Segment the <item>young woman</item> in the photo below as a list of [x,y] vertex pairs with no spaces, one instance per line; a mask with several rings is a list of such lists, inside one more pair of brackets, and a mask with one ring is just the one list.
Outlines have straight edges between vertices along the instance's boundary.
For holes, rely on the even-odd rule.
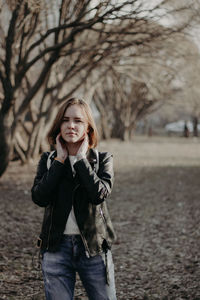
[[95,148],[97,144],[97,130],[89,107],[85,101],[71,97],[59,110],[48,136],[50,144],[55,144],[56,149],[53,153],[46,152],[42,154],[32,189],[32,200],[38,205],[45,208],[44,216],[41,233],[38,242],[42,256],[42,269],[44,281],[46,300],[69,300],[73,299],[77,271],[90,300],[116,300],[114,277],[114,270],[110,248],[115,236],[106,205],[106,199],[111,192],[113,185],[113,160],[112,155],[106,152],[98,152]]

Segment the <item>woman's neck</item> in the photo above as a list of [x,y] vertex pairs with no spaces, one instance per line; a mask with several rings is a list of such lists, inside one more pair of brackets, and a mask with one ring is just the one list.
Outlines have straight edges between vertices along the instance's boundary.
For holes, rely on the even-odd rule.
[[67,143],[68,154],[72,156],[75,156],[77,153],[82,142],[81,140],[80,142],[74,143]]

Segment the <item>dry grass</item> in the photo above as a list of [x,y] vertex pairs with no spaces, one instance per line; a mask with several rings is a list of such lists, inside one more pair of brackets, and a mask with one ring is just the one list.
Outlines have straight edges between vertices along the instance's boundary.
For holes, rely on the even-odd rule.
[[[118,237],[117,241],[113,248],[116,270],[116,282],[118,299],[155,300],[179,300],[183,299],[194,300],[200,300],[200,267],[200,207],[199,203],[200,195],[199,183],[200,173],[200,143],[198,139],[147,137],[136,137],[134,143],[122,143],[116,140],[101,143],[100,149],[109,151],[114,154],[116,180],[114,189],[109,204],[111,214]],[[44,300],[41,273],[34,269],[31,260],[34,252],[33,241],[39,232],[43,211],[32,203],[30,197],[30,189],[34,175],[36,165],[22,167],[17,162],[13,162],[0,182],[0,210],[1,214],[0,267],[1,284],[0,289],[0,299],[14,300],[27,299]],[[75,300],[84,299],[84,294],[79,281]]]

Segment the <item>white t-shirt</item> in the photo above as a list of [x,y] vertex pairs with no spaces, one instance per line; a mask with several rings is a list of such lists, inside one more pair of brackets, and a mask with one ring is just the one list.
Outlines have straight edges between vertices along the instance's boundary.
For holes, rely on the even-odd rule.
[[[71,214],[69,214],[67,222],[65,227],[64,234],[69,234],[67,235],[76,234],[80,234],[80,231],[77,224],[74,212],[74,210],[73,205],[70,213]],[[73,174],[75,177],[75,171],[73,166],[76,161],[77,161],[77,157],[75,156],[73,156],[69,155],[69,159],[71,164]]]

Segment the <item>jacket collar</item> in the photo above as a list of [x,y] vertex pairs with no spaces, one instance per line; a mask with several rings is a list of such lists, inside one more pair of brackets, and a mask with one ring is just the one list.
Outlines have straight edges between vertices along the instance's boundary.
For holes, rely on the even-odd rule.
[[93,149],[89,149],[88,153],[87,158],[90,164],[93,165],[97,162],[97,159],[95,151]]
[[[94,166],[97,162],[96,152],[92,149],[89,149],[87,156],[87,159],[92,167],[93,169],[94,167]],[[68,156],[64,163],[66,168],[65,169],[65,175],[68,176],[66,177],[71,179],[73,178],[73,174],[70,161]],[[56,151],[52,154],[51,158],[51,162],[53,162],[54,159],[57,155],[57,151],[55,150]]]

